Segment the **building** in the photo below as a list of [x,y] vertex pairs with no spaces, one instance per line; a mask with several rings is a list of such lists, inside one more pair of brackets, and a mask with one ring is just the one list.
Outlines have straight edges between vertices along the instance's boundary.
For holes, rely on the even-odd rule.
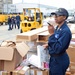
[[8,7],[6,3],[4,6],[4,12],[9,13],[22,13],[23,12],[23,8],[40,8],[41,12],[45,12],[43,13],[46,14],[56,10],[57,8],[52,6],[40,4],[32,3],[19,3],[15,4],[9,4]]
[[12,0],[0,0],[0,12],[1,14],[4,10],[4,4],[8,4],[6,5],[11,4],[12,4]]

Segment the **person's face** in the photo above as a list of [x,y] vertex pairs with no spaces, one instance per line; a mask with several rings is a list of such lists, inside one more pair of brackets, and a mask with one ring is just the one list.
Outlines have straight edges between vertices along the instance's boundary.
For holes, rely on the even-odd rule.
[[19,16],[19,14],[16,15]]
[[63,16],[55,15],[55,21],[58,25],[59,24],[66,20],[66,16]]

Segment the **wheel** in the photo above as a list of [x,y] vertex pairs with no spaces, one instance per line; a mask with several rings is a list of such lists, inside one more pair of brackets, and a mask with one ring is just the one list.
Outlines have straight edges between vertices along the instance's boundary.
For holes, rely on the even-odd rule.
[[0,24],[3,25],[3,23]]
[[22,29],[21,28],[20,33],[23,33]]
[[35,28],[30,29],[33,30],[37,28]]
[[1,23],[0,21],[0,26],[3,25],[2,21]]
[[5,26],[6,25],[9,23],[5,22]]

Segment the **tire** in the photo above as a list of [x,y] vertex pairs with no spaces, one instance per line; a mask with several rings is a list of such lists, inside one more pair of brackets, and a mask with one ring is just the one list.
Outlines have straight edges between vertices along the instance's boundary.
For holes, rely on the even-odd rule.
[[20,33],[23,33],[22,29],[21,28]]
[[6,25],[9,23],[5,22],[5,26]]
[[37,28],[35,28],[30,29],[33,30]]
[[3,23],[0,23],[0,25],[3,25]]

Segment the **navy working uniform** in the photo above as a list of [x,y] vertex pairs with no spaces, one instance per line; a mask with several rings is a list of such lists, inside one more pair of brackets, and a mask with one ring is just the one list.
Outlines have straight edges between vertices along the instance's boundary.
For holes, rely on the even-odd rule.
[[20,23],[21,19],[19,15],[18,16],[17,14],[16,19],[18,30],[20,27]]
[[9,29],[7,30],[12,30],[11,25],[11,19],[9,15],[8,17],[8,21]]
[[68,48],[71,38],[71,33],[66,23],[65,21],[64,23],[59,29],[58,26],[56,28],[54,34],[49,37],[48,41],[48,45],[49,47],[48,48],[50,56],[51,56],[50,59],[49,65],[50,69],[50,75],[65,75],[66,69],[68,68],[70,61],[69,63],[69,58],[66,52],[67,47]]

